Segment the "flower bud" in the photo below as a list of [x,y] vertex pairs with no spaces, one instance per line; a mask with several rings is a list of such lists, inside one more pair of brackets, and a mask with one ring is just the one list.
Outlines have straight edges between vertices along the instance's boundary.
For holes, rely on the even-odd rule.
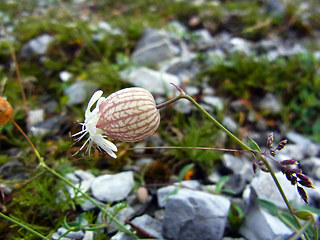
[[[85,135],[89,134],[88,138],[78,151],[80,151],[88,142],[87,152],[89,152],[94,143],[98,149],[106,151],[111,157],[116,158],[115,152],[117,151],[117,147],[113,143],[105,138],[109,138],[126,142],[133,142],[141,140],[153,134],[159,126],[160,120],[160,115],[155,103],[154,99],[151,93],[141,88],[133,87],[135,88],[129,88],[118,91],[106,98],[102,97],[103,92],[100,90],[94,93],[89,102],[85,114],[85,122],[80,124],[83,126],[81,131],[71,136],[79,136],[77,141],[80,141]],[[92,106],[96,103],[96,107],[91,111]]]
[[160,115],[155,103],[155,101],[151,93],[142,88],[135,87],[123,89],[112,94],[104,100],[100,102],[98,113],[100,117],[96,125],[96,127],[102,130],[109,138],[126,142],[134,142],[139,141],[153,134],[158,128],[160,121]]
[[0,126],[3,125],[9,121],[13,112],[12,105],[11,107],[10,103],[1,97],[0,98]]

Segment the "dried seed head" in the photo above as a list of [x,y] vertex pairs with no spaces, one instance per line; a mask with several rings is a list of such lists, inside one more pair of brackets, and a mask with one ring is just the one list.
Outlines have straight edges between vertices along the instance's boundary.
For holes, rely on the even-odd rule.
[[302,199],[308,204],[308,197],[306,191],[301,187],[297,185],[298,192]]
[[267,143],[267,147],[270,148],[272,144],[274,139],[273,134],[272,132],[271,132],[268,137]]
[[98,113],[100,117],[96,125],[97,128],[102,130],[109,138],[126,142],[134,142],[139,141],[153,134],[158,128],[160,121],[160,115],[155,103],[155,101],[151,93],[141,88],[134,87],[132,88],[123,89],[112,94],[100,102]]
[[269,149],[270,155],[273,155],[271,156],[275,157],[275,150],[271,148]]
[[295,160],[286,160],[279,162],[283,165],[295,165],[299,163]]
[[281,151],[279,150],[281,150],[285,147],[287,143],[287,139],[283,140],[282,140],[278,145],[275,150]]
[[296,185],[297,184],[297,180],[298,178],[294,176],[293,176],[291,180],[291,185]]
[[257,167],[258,169],[258,164],[255,162],[253,162],[252,169],[253,167],[253,171],[256,175]]
[[4,99],[1,96],[0,98],[0,126],[3,125],[9,121],[12,115],[13,111],[12,107],[9,102]]

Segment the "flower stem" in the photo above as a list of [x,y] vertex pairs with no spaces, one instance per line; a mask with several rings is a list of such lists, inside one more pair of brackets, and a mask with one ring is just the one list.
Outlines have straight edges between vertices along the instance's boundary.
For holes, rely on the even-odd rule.
[[[196,106],[200,112],[201,112],[211,120],[214,124],[228,135],[231,139],[237,143],[244,149],[251,153],[257,158],[261,159],[265,164],[269,171],[282,197],[286,204],[288,209],[299,227],[300,228],[302,227],[299,221],[295,215],[291,206],[273,170],[271,166],[267,160],[262,156],[260,152],[256,151],[255,151],[249,147],[238,138],[234,135],[228,130],[219,122],[200,106],[193,98],[186,94],[180,91],[181,93],[180,97],[189,100],[192,104]],[[309,239],[308,235],[304,232],[306,239]]]
[[41,237],[39,238],[48,240],[50,239],[44,236],[38,232],[29,227],[15,219],[8,216],[0,212],[0,216],[9,221],[27,230],[32,233],[36,236]]
[[[10,119],[13,123],[23,135],[31,146],[35,153],[39,161],[39,166],[43,168],[47,171],[51,173],[63,181],[74,189],[76,194],[79,193],[86,199],[88,200],[97,207],[117,225],[118,229],[134,237],[135,239],[135,235],[129,230],[118,220],[109,212],[105,210],[103,206],[95,201],[95,200],[86,193],[84,193],[81,189],[77,187],[69,180],[48,166],[46,164],[44,160],[34,145],[29,138],[16,122],[11,118],[12,119]],[[18,225],[23,227],[28,230],[31,229],[24,225],[24,224],[20,223],[15,220],[15,224],[17,222]],[[33,229],[31,232],[35,232]]]
[[241,147],[249,152],[253,152],[253,149],[252,149],[245,144],[228,130],[220,123],[206,111],[191,97],[190,96],[185,94],[180,94],[181,98],[184,98],[188,100],[194,105],[198,108],[198,110],[208,117],[215,125],[223,131],[230,137],[231,137],[233,141],[237,142]]

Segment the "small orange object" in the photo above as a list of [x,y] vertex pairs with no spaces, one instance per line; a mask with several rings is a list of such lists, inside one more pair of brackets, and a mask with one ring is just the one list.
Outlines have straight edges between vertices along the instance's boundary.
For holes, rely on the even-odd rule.
[[13,112],[13,109],[9,102],[4,99],[1,96],[0,99],[0,126],[3,125],[9,121]]

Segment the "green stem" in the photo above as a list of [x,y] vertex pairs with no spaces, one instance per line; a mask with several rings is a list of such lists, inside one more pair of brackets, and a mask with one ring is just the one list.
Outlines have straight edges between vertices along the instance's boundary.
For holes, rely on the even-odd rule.
[[188,100],[198,108],[198,110],[208,117],[215,125],[223,131],[230,137],[232,138],[232,140],[239,144],[241,147],[249,152],[253,152],[253,150],[245,144],[228,130],[214,118],[197,103],[193,98],[188,95],[184,94],[180,94],[181,98],[184,98]]
[[0,212],[0,216],[13,223],[25,229],[34,234],[34,235],[39,237],[43,239],[49,240],[50,239],[44,236],[38,232],[34,230],[22,223]]
[[[188,100],[194,105],[197,107],[200,112],[201,112],[211,120],[214,124],[228,135],[231,139],[237,143],[244,149],[254,154],[256,158],[258,158],[262,160],[263,161],[270,172],[273,179],[282,197],[286,204],[288,209],[293,217],[300,229],[301,225],[299,221],[295,215],[291,206],[274,172],[269,163],[262,155],[257,153],[257,151],[255,151],[249,147],[234,135],[228,130],[206,111],[191,97],[183,92],[179,91],[181,92],[180,98],[184,98]],[[305,233],[306,240],[307,239],[309,239],[307,234]],[[179,99],[178,97],[175,98]]]
[[[91,197],[87,194],[83,192],[71,182],[71,181],[64,177],[54,170],[47,166],[44,160],[38,151],[29,138],[25,133],[13,119],[12,118],[10,119],[13,123],[23,135],[29,143],[34,151],[39,161],[39,166],[43,168],[57,177],[63,181],[74,189],[76,194],[79,193],[97,207],[113,221],[114,221],[119,229],[120,230],[134,237],[135,239],[135,235],[130,231],[118,220],[110,213],[108,212],[98,203]],[[27,227],[22,224],[25,228]],[[21,224],[17,224],[20,225],[21,227]]]

